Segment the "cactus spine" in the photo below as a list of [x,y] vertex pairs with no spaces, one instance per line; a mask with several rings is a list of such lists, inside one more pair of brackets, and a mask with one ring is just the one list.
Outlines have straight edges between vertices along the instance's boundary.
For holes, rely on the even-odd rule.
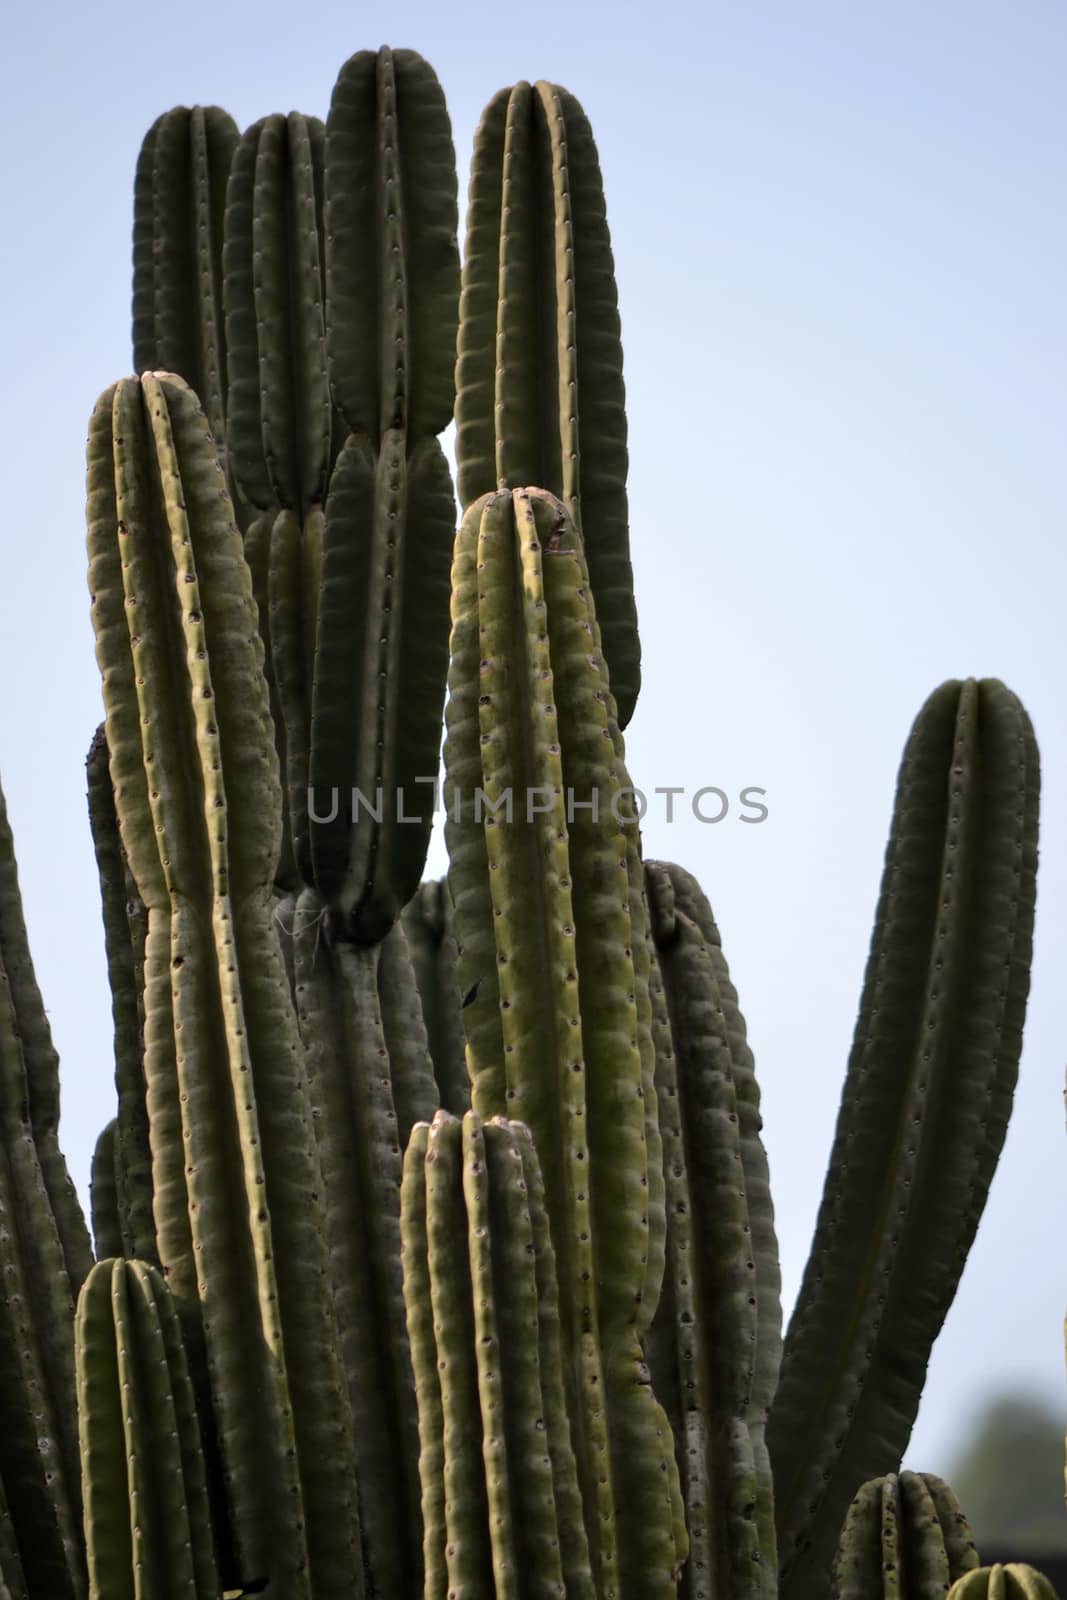
[[958,1502],[946,1483],[934,1475],[903,1472],[865,1482],[850,1506],[838,1546],[832,1577],[832,1600],[942,1600],[954,1581],[979,1566],[972,1534]]

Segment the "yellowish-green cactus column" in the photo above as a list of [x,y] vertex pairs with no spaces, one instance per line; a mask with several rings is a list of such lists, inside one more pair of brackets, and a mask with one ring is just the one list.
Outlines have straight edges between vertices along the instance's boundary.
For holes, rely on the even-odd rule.
[[446,744],[446,824],[474,1111],[483,1117],[508,1116],[529,1125],[541,1164],[559,1277],[567,1394],[598,1594],[671,1596],[686,1544],[669,1425],[649,1386],[640,1345],[660,1294],[664,1245],[663,1181],[654,1085],[648,931],[636,827],[580,539],[562,502],[542,490],[503,490],[476,501],[463,518],[454,559],[452,658]]

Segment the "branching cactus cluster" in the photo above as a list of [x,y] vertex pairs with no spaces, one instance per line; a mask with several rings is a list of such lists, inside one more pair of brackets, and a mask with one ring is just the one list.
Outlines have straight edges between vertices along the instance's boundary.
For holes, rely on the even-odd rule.
[[[97,1263],[57,1144],[58,1070],[30,961],[6,819],[0,837],[0,1600],[677,1600],[925,1600],[1052,1593],[1030,1568],[983,1568],[948,1487],[899,1469],[939,1330],[978,1224],[1010,1114],[1027,993],[1036,865],[1038,756],[1026,712],[997,681],[942,684],[921,709],[905,751],[867,975],[811,1261],[783,1342],[777,1245],[753,1054],[709,902],[687,871],[643,858],[622,733],[637,704],[640,660],[629,555],[621,337],[606,211],[592,130],[574,96],[553,84],[519,84],[491,100],[476,136],[461,270],[454,152],[442,88],[419,55],[382,48],[345,64],[327,118],[272,114],[242,133],[219,108],[168,111],[147,134],[134,183],[134,363],[94,408],[88,445],[88,572],[106,719],[89,749],[88,787],[113,1005],[116,1103],[95,1148],[91,1195]],[[448,879],[421,884],[439,781],[442,714]],[[455,420],[460,520],[440,436]]]

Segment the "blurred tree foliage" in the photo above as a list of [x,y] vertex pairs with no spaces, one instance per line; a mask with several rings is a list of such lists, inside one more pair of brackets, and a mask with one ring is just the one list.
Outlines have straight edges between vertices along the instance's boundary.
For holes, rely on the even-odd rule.
[[1007,1392],[992,1397],[978,1416],[968,1439],[947,1475],[970,1522],[980,1554],[987,1548],[1067,1555],[1067,1510],[1064,1503],[1065,1471],[1064,1418],[1031,1393]]

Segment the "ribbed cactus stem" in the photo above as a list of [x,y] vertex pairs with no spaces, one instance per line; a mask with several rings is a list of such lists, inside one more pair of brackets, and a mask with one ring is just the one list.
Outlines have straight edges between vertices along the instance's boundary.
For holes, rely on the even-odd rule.
[[94,1267],[80,1295],[77,1320],[79,1421],[91,1600],[218,1600],[220,1589],[197,1416],[178,1316],[160,1273],[145,1263],[104,1259]]
[[948,1485],[935,1475],[904,1472],[868,1481],[860,1489],[849,1508],[838,1545],[832,1576],[832,1600],[942,1600],[952,1583],[980,1565],[973,1538],[962,1509]]
[[211,435],[193,393],[173,376],[149,375],[108,390],[93,413],[89,447],[90,576],[116,806],[127,860],[148,913],[145,1066],[152,1133],[155,1221],[161,1261],[187,1314],[200,1303],[211,1383],[240,1559],[292,1595],[352,1596],[360,1587],[359,1539],[347,1394],[339,1371],[321,1211],[321,1172],[307,1102],[302,1048],[273,923],[273,886],[280,841],[280,793],[251,582]]
[[768,1434],[775,1479],[784,1600],[807,1596],[827,1573],[838,1528],[857,1483],[898,1466],[918,1407],[931,1346],[954,1295],[1002,1145],[1015,1084],[1029,979],[1036,867],[1038,756],[1029,720],[1015,696],[996,680],[944,683],[923,706],[905,748],[871,952],[816,1235],[789,1331]]
[[520,1600],[554,1593],[572,1600],[594,1600],[595,1590],[564,1384],[555,1270],[536,1155],[527,1129],[499,1118],[484,1124],[471,1112],[460,1122],[442,1111],[430,1125],[416,1124],[405,1158],[402,1219],[405,1296],[418,1393],[427,1600],[467,1591]]
[[333,93],[327,124],[325,187],[326,225],[327,338],[333,394],[350,431],[365,434],[376,447],[390,430],[401,430],[410,446],[445,429],[452,417],[459,274],[457,181],[450,123],[441,87],[430,65],[414,51],[385,48],[357,53],[342,68]]
[[[692,1548],[680,1591],[692,1600],[723,1596],[775,1597],[778,1593],[772,1481],[765,1439],[766,1418],[775,1387],[780,1349],[779,1273],[756,1086],[741,1019],[717,938],[712,945],[703,930],[715,928],[710,908],[693,880],[672,865],[649,862],[646,871],[654,937],[664,992],[665,1037],[657,1039],[656,1081],[667,1178],[667,1287],[648,1341],[654,1388],[662,1390],[673,1420]],[[699,924],[681,905],[701,914]]]
[[466,1068],[465,1043],[461,1012],[463,1003],[458,976],[458,959],[450,894],[447,879],[424,882],[406,908],[402,918],[414,966],[419,996],[442,1107],[460,1117],[470,1106],[470,1086]]
[[639,1347],[659,1294],[664,1224],[655,1099],[649,991],[639,972],[647,958],[647,915],[642,898],[635,826],[579,539],[561,502],[537,489],[484,496],[463,517],[453,568],[453,627],[446,755],[446,832],[460,961],[473,1105],[480,1115],[515,1115],[531,1128],[542,1166],[559,1269],[569,1397],[578,1421],[580,1466],[598,1583],[647,1595],[671,1592],[683,1534],[667,1420],[648,1389]]
[[478,125],[472,159],[458,344],[456,409],[459,494],[464,509],[492,489],[537,484],[561,498],[583,539],[620,726],[625,727],[634,709],[640,681],[640,653],[629,555],[626,424],[617,292],[598,156],[588,120],[575,97],[555,84],[523,82],[494,96]]
[[133,261],[133,359],[136,372],[161,369],[181,375],[202,399],[217,444],[224,445],[227,377],[222,291],[223,221],[228,173],[239,135],[233,119],[219,107],[177,107],[158,118],[145,137],[138,160],[134,189]]
[[146,914],[123,853],[110,776],[109,754],[103,726],[92,740],[87,763],[89,813],[98,873],[111,997],[118,1113],[114,1141],[114,1165],[118,1213],[123,1246],[102,1251],[97,1238],[97,1256],[122,1255],[157,1263],[152,1194],[152,1166],[144,1068],[144,997]]
[[116,1170],[117,1164],[117,1119],[112,1119],[103,1129],[97,1139],[91,1161],[90,1192],[92,1227],[97,1259],[123,1256],[123,1231],[121,1223]]
[[1035,1568],[1025,1563],[1009,1563],[984,1567],[963,1576],[950,1589],[946,1600],[1058,1600],[1052,1582]]

